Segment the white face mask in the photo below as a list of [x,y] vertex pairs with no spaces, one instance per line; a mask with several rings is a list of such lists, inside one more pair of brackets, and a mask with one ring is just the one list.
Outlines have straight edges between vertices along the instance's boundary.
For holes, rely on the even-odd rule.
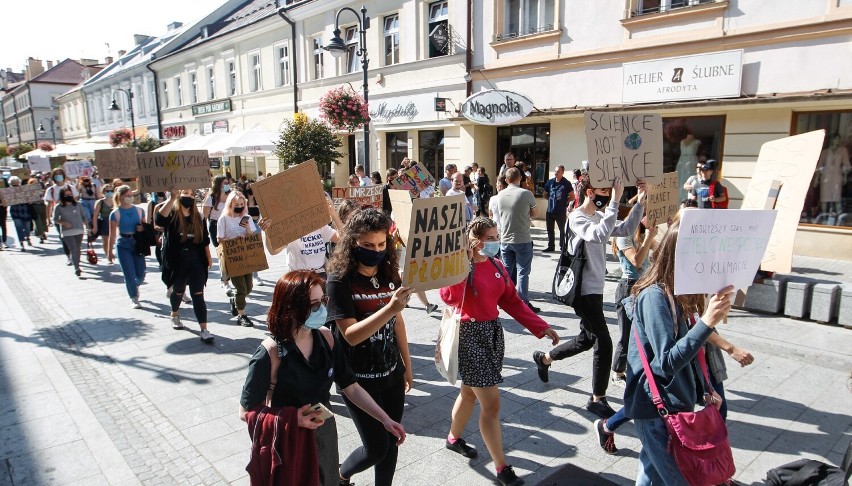
[[132,205],[133,203],[133,197],[123,197],[122,200],[123,203],[127,205]]

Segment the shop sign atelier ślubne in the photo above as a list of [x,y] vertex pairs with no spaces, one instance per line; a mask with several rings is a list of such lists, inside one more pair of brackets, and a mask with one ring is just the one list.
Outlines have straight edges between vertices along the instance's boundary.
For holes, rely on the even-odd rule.
[[736,97],[740,96],[742,75],[742,50],[728,51],[623,64],[623,84],[622,103],[637,103]]
[[520,94],[504,90],[485,90],[469,97],[462,105],[462,113],[464,117],[476,123],[488,125],[507,125],[518,121],[526,117],[534,107],[532,101]]

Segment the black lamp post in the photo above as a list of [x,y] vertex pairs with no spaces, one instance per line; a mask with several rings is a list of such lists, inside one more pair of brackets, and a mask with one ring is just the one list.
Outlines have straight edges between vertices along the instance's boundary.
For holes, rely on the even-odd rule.
[[55,121],[53,117],[46,117],[39,120],[38,131],[41,135],[46,133],[45,128],[42,121],[48,120],[50,124],[50,128],[51,132],[53,147],[56,148],[55,127]]
[[119,88],[114,90],[112,94],[112,101],[111,105],[109,109],[112,111],[119,111],[120,109],[117,104],[115,98],[115,92],[123,92],[128,98],[128,110],[130,117],[131,125],[131,129],[133,137],[133,146],[135,147],[137,144],[135,129],[135,120],[133,110],[133,94],[130,90]]
[[[366,31],[370,26],[370,17],[366,16],[367,9],[363,5],[359,13],[355,10],[349,7],[344,7],[336,12],[334,36],[325,48],[334,58],[340,58],[346,51],[346,46],[343,40],[340,36],[341,32],[339,26],[339,16],[344,11],[352,12],[358,20],[360,37],[359,42],[359,48],[355,55],[361,57],[361,61],[363,74],[363,95],[365,103],[368,103],[368,68],[369,60],[367,56],[366,41]],[[364,124],[364,165],[366,174],[370,174],[370,165],[369,118]]]

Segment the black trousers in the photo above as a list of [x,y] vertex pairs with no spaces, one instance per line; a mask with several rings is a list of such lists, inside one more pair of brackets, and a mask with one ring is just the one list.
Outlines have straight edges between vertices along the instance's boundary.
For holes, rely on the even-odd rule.
[[612,359],[613,348],[603,311],[603,294],[587,294],[575,298],[573,307],[575,312],[580,319],[580,333],[575,337],[557,346],[549,352],[552,360],[562,360],[593,348],[593,369],[592,374],[593,394],[599,396],[605,396],[609,381],[608,366]]
[[613,355],[612,370],[618,373],[624,373],[626,368],[629,343],[632,338],[632,322],[628,315],[622,300],[629,296],[632,289],[637,280],[621,278],[619,281],[615,294],[616,315],[621,334]]
[[179,257],[177,262],[171,262],[175,269],[173,276],[172,291],[170,298],[171,309],[173,312],[178,310],[182,301],[182,297],[188,285],[195,315],[198,323],[207,323],[207,308],[203,293],[208,277],[208,268],[205,254],[195,249],[179,250]]
[[[363,445],[351,453],[341,466],[340,471],[343,476],[347,478],[374,466],[375,486],[392,486],[398,454],[397,439],[386,430],[382,424],[355,405],[343,395],[344,401],[361,438]],[[404,406],[404,379],[399,379],[384,389],[376,389],[368,386],[364,387],[375,401],[388,415],[393,421],[401,422]]]
[[558,225],[559,235],[559,247],[561,251],[564,247],[565,243],[565,227],[567,219],[567,214],[563,211],[559,211],[557,212],[546,212],[546,224],[548,239],[548,248],[555,248],[554,244],[555,238],[554,224]]

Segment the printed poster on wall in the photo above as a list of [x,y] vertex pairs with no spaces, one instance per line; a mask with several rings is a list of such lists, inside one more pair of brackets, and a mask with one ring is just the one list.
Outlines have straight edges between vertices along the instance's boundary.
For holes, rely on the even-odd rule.
[[263,218],[271,219],[272,224],[266,234],[272,251],[279,250],[291,242],[328,224],[330,220],[329,210],[316,162],[311,159],[282,172],[254,183],[252,189]]
[[207,150],[189,150],[185,151],[136,153],[140,185],[140,192],[165,192],[173,188],[182,189],[202,189],[210,187],[212,174],[210,168]]
[[680,187],[677,172],[664,173],[661,184],[649,184],[647,188],[646,207],[645,212],[649,225],[653,221],[657,225],[666,224],[669,218],[674,216],[680,209],[679,191]]
[[245,275],[258,271],[262,271],[269,268],[263,244],[262,234],[260,232],[246,237],[223,240],[219,240],[219,259],[220,265],[224,265],[228,276],[233,277]]
[[[793,246],[804,202],[811,183],[810,174],[814,173],[823,145],[825,134],[824,129],[768,142],[762,145],[752,177],[741,206],[744,209],[761,209],[766,207],[767,198],[773,196],[777,199],[774,206],[778,213],[769,246],[761,266],[764,271],[786,273],[792,271],[792,260]],[[780,190],[776,189],[780,181]]]
[[99,175],[103,180],[111,180],[117,178],[134,178],[138,177],[138,170],[136,154],[136,149],[132,147],[116,148],[95,150],[95,165],[97,166]]
[[352,200],[360,207],[369,206],[381,210],[383,209],[383,184],[363,187],[334,187],[332,190],[332,198],[335,204],[336,209],[342,201],[346,199]]
[[410,191],[413,197],[430,197],[434,192],[435,179],[423,164],[417,163],[408,169],[399,173],[397,177],[390,182],[390,188]]
[[596,188],[611,187],[615,178],[621,178],[626,188],[636,186],[638,181],[642,179],[649,184],[661,183],[663,174],[663,143],[662,120],[660,114],[642,113],[611,113],[590,111],[584,113],[584,119],[589,165],[589,175],[592,186]]
[[776,210],[689,209],[682,212],[676,246],[674,283],[676,295],[715,293],[729,285],[733,285],[735,289],[746,289],[751,285],[766,251],[776,218]]
[[469,269],[469,262],[466,251],[467,239],[465,216],[465,207],[466,201],[463,195],[446,197],[413,199],[410,203],[395,200],[394,213],[398,219],[407,218],[409,222],[407,231],[405,259],[402,263],[402,285],[421,291],[439,288],[459,283],[467,276]]
[[37,202],[42,200],[44,195],[44,191],[39,184],[26,184],[16,187],[12,187],[0,188],[0,204],[7,206],[11,206],[19,204],[32,203]]

